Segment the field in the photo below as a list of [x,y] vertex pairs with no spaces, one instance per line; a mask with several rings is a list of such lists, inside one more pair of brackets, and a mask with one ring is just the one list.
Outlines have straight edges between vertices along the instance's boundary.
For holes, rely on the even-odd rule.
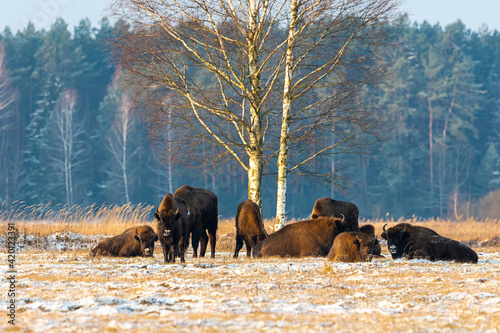
[[[500,224],[496,221],[412,221],[432,228],[443,235],[460,240],[472,247],[479,255],[479,264],[459,264],[452,262],[417,260],[391,260],[385,242],[381,247],[386,258],[358,264],[332,263],[323,258],[281,259],[248,259],[242,250],[239,259],[233,259],[234,233],[233,220],[221,221],[216,258],[193,259],[189,249],[185,264],[164,264],[157,245],[154,258],[89,258],[87,249],[105,235],[77,221],[67,222],[61,220],[48,222],[16,220],[19,236],[15,265],[17,269],[16,285],[17,301],[16,326],[8,325],[6,315],[8,282],[3,278],[0,306],[5,313],[0,323],[0,331],[5,332],[144,332],[148,331],[211,332],[319,332],[368,331],[379,332],[416,331],[497,332],[500,325]],[[134,222],[124,220],[113,224],[101,221],[97,224],[110,236],[116,228],[122,230]],[[394,225],[394,221],[368,221],[375,225],[379,235],[384,224]],[[2,259],[6,262],[5,237],[1,236]],[[2,265],[2,276],[6,277],[7,265]],[[54,231],[60,227],[71,231]]]

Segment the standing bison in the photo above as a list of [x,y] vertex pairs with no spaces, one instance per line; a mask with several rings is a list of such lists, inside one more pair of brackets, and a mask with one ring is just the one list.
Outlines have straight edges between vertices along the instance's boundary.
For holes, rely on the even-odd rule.
[[218,226],[218,200],[216,195],[209,190],[198,188],[193,188],[187,185],[182,185],[174,194],[174,196],[184,199],[188,205],[190,213],[189,224],[189,232],[192,238],[193,257],[197,257],[198,244],[200,244],[200,256],[204,258],[209,238],[210,239],[211,251],[211,257],[215,258],[216,234]]
[[90,256],[102,255],[117,256],[123,257],[144,256],[152,257],[154,249],[154,242],[158,240],[158,237],[151,227],[144,225],[143,226],[130,228],[126,230],[121,234],[114,237],[104,239],[91,249]]
[[163,199],[160,205],[156,210],[154,215],[157,223],[157,232],[164,256],[164,263],[175,262],[175,256],[178,254],[180,258],[181,262],[185,262],[185,250],[188,246],[189,236],[189,222],[190,212],[187,204],[184,199],[176,197],[169,193],[168,192]]
[[373,256],[375,244],[378,243],[375,238],[361,232],[344,232],[335,237],[333,244],[328,254],[328,259],[333,261],[348,262],[352,262],[371,261]]
[[246,200],[238,204],[235,222],[236,232],[236,239],[235,252],[233,258],[237,258],[240,250],[243,246],[243,241],[245,244],[247,252],[247,257],[251,257],[252,249],[267,236],[262,224],[262,219],[258,205],[250,200]]
[[464,262],[477,263],[478,257],[475,251],[460,242],[441,236],[431,229],[419,226],[415,226],[405,223],[401,223],[386,230],[386,225],[384,225],[381,237],[387,240],[388,248],[394,260],[403,256],[410,259],[417,258],[422,258],[432,260],[454,260],[457,262]]
[[261,257],[278,256],[283,257],[304,257],[308,256],[325,257],[332,246],[334,239],[340,232],[344,231],[341,219],[332,217],[320,217],[316,219],[297,222],[289,224],[276,232],[271,234],[254,248],[254,257]]
[[351,202],[335,200],[330,198],[319,198],[315,203],[311,215],[312,220],[321,216],[332,216],[337,218],[344,219],[344,227],[346,231],[359,231],[358,219],[359,215],[359,210],[357,206]]

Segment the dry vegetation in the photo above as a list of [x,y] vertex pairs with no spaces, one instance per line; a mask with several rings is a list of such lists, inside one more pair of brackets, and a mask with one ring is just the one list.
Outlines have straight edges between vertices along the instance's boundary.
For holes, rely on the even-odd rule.
[[[440,220],[362,220],[360,224],[371,223],[379,236],[385,223],[389,227],[402,221],[426,226],[445,236],[465,242],[479,253],[479,264],[459,264],[452,262],[431,262],[424,260],[392,260],[384,243],[382,249],[386,258],[358,264],[332,263],[323,258],[281,259],[248,259],[243,250],[239,259],[232,259],[235,239],[234,218],[219,221],[217,253],[215,259],[203,258],[193,259],[189,248],[185,264],[164,265],[158,246],[154,258],[90,258],[87,250],[71,250],[85,247],[71,247],[54,251],[44,245],[27,247],[17,254],[17,327],[9,326],[5,320],[0,321],[0,331],[51,332],[132,332],[155,331],[202,332],[285,332],[370,331],[378,332],[397,331],[496,331],[500,325],[500,222],[491,219],[458,221]],[[77,243],[120,233],[127,227],[140,224],[152,224],[150,217],[152,207],[126,205],[44,211],[43,207],[25,207],[14,212],[0,212],[1,235],[5,234],[6,222],[14,222],[22,235],[29,235],[57,243],[62,238],[56,234],[69,231],[86,237],[65,238]],[[272,233],[273,220],[265,220],[267,232]],[[0,305],[4,309],[6,304],[2,298]]]
[[[6,211],[0,210],[0,235],[4,235],[7,229],[7,222],[14,222],[19,233],[25,236],[32,235],[38,238],[68,232],[84,235],[115,235],[119,234],[129,227],[146,224],[154,227],[154,223],[151,218],[154,207],[141,204],[137,205],[109,206],[96,206],[84,207],[80,206],[51,208],[47,205],[26,206],[19,202],[17,208]],[[491,247],[500,249],[500,220],[486,218],[482,220],[469,219],[458,221],[438,219],[419,219],[414,217],[410,219],[361,220],[360,225],[368,223],[375,225],[377,235],[380,235],[385,224],[389,227],[402,222],[411,223],[428,227],[447,237],[461,241],[472,247]],[[235,235],[234,218],[229,219],[221,219],[219,223],[217,251],[230,251],[234,250]],[[267,233],[273,233],[274,219],[265,219],[265,224]],[[296,222],[296,219],[290,219],[288,223]]]

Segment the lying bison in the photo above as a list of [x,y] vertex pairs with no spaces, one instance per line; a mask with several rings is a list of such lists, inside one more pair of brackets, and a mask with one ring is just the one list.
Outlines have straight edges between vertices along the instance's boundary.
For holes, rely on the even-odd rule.
[[163,199],[160,205],[156,210],[154,215],[157,223],[157,232],[164,256],[164,263],[175,262],[175,257],[177,254],[180,258],[181,262],[185,262],[185,250],[188,246],[189,236],[189,220],[190,212],[187,204],[184,199],[176,197],[169,193],[168,192]]
[[384,225],[381,237],[387,240],[388,248],[394,260],[403,256],[410,259],[417,258],[422,258],[432,260],[454,260],[457,262],[466,262],[477,263],[478,257],[475,251],[460,242],[441,236],[431,229],[419,226],[415,226],[405,223],[401,223],[386,230],[386,225]]
[[348,262],[352,262],[371,261],[374,253],[375,244],[378,243],[375,238],[361,232],[342,232],[334,240],[333,244],[328,254],[328,259],[333,261]]
[[261,242],[256,245],[254,249],[254,257],[266,257],[270,256],[291,257],[299,257],[314,256],[325,257],[332,246],[334,239],[340,232],[344,231],[341,219],[333,217],[320,217],[318,218],[289,224],[269,236]]
[[370,236],[376,240],[373,251],[373,255],[379,257],[383,257],[381,254],[381,248],[380,243],[375,235],[375,229],[373,225],[369,224],[362,225],[359,229],[360,232]]
[[216,195],[209,190],[198,188],[193,188],[187,185],[184,185],[177,189],[173,196],[184,199],[188,205],[190,211],[189,226],[188,232],[191,234],[193,251],[193,257],[197,257],[198,244],[200,243],[200,251],[199,255],[204,258],[208,241],[210,238],[211,252],[211,257],[215,258],[216,237],[216,233],[218,226],[218,200]]
[[339,218],[344,219],[344,227],[346,231],[359,231],[358,219],[359,215],[359,210],[357,206],[351,202],[335,200],[330,198],[319,198],[315,203],[311,215],[312,220],[321,216],[331,216]]
[[151,227],[144,225],[143,226],[130,228],[126,230],[121,234],[114,237],[104,239],[91,249],[90,256],[100,255],[104,255],[125,257],[142,256],[147,256],[152,257],[154,249],[154,242],[158,240],[158,237]]
[[237,258],[240,250],[243,246],[243,241],[245,244],[247,252],[247,257],[251,257],[252,250],[258,243],[265,239],[267,235],[262,225],[262,220],[259,208],[257,204],[250,200],[245,200],[238,205],[235,221],[236,233],[236,239],[235,252],[233,258]]

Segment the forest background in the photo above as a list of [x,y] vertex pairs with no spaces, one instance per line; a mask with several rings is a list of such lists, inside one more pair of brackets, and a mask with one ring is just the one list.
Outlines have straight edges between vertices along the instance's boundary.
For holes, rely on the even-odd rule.
[[[246,172],[227,164],[213,170],[196,169],[163,154],[164,148],[147,139],[150,124],[144,123],[131,111],[128,99],[116,78],[120,70],[113,65],[107,43],[118,31],[118,26],[104,18],[96,28],[84,19],[72,30],[60,18],[47,30],[39,30],[29,23],[22,31],[12,32],[8,27],[0,35],[0,202],[3,209],[12,205],[89,205],[139,203],[158,205],[164,195],[184,184],[210,189],[219,196],[219,212],[224,218],[235,216],[237,205],[247,198]],[[390,28],[396,31],[395,47],[387,52],[387,60],[391,65],[391,76],[379,97],[378,109],[386,113],[387,129],[384,140],[362,157],[341,156],[319,161],[315,168],[343,173],[340,178],[348,180],[342,190],[292,174],[289,178],[288,217],[303,218],[309,215],[315,200],[321,196],[352,201],[358,205],[361,217],[370,218],[411,216],[452,218],[497,217],[494,203],[500,189],[500,33],[486,29],[472,31],[459,21],[446,26],[412,23],[404,16]],[[276,176],[269,176],[263,180],[263,214],[267,219],[276,212]]]

